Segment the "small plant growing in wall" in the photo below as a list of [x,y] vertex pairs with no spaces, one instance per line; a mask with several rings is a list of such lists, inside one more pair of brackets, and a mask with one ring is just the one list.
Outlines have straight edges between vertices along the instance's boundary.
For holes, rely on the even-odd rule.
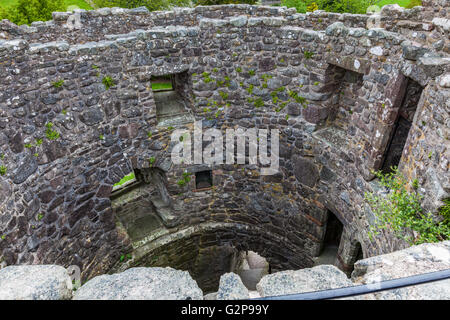
[[185,186],[185,185],[191,181],[191,173],[187,172],[183,172],[183,174],[182,178],[177,181],[177,184],[181,187]]
[[261,97],[260,97],[256,99],[255,98],[254,105],[257,108],[263,107],[264,105],[264,103]]
[[223,100],[227,100],[229,95],[227,95],[229,94],[223,91],[219,91],[219,93]]
[[131,254],[127,254],[125,255],[121,255],[120,258],[120,262],[124,262],[128,260],[132,259],[132,255]]
[[392,172],[387,174],[380,172],[375,173],[378,178],[380,183],[389,193],[386,195],[378,195],[374,193],[366,193],[365,198],[374,213],[376,217],[375,225],[370,228],[369,236],[372,237],[379,234],[382,229],[391,230],[395,236],[406,241],[410,244],[418,244],[426,242],[436,242],[448,239],[450,235],[450,200],[446,199],[446,205],[439,211],[444,220],[439,222],[435,220],[430,212],[425,212],[421,206],[422,196],[418,193],[419,185],[417,180],[412,182],[412,191],[408,190],[408,183],[405,177],[399,172],[397,168],[393,168]]
[[114,83],[114,80],[109,76],[105,76],[104,78],[103,76],[102,82],[105,87],[106,90],[109,90],[112,86],[116,85]]
[[314,56],[314,52],[313,52],[306,50],[304,52],[304,58],[308,60],[309,59],[310,59]]
[[64,82],[65,81],[61,79],[61,80],[56,81],[52,83],[52,86],[56,88],[59,88],[63,86]]
[[2,176],[6,175],[7,172],[7,168],[3,165],[1,165],[0,168],[0,175]]
[[208,72],[204,72],[202,73],[203,81],[206,83],[212,82],[213,81]]
[[148,159],[150,167],[151,166],[153,166],[156,160],[156,158],[152,156],[153,157],[151,157]]
[[59,138],[60,136],[60,135],[57,131],[53,130],[53,123],[50,122],[46,124],[46,137],[50,140],[55,140]]

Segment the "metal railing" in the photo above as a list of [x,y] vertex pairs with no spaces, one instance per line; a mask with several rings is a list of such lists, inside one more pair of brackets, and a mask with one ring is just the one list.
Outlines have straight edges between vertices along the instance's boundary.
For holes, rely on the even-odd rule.
[[369,284],[340,288],[319,291],[285,295],[277,296],[273,296],[251,299],[254,300],[316,300],[340,298],[355,296],[373,293],[392,289],[396,289],[416,285],[449,279],[450,279],[450,269],[423,274],[422,274],[401,278],[383,281]]

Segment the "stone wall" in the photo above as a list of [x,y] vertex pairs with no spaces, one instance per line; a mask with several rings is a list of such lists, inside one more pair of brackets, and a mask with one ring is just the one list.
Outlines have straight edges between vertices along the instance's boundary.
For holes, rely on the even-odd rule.
[[[449,81],[448,32],[429,21],[429,7],[414,9],[424,13],[424,19],[438,30],[429,37],[439,36],[445,46],[424,46],[411,42],[409,35],[381,29],[364,29],[368,16],[341,15],[319,12],[303,15],[284,8],[232,5],[150,13],[142,9],[125,10],[119,9],[54,14],[54,21],[29,27],[16,27],[5,21],[1,22],[0,59],[0,145],[2,155],[0,162],[8,171],[0,179],[0,261],[8,265],[20,263],[53,263],[80,266],[85,278],[113,270],[122,270],[131,266],[172,265],[200,270],[209,263],[204,252],[216,248],[229,252],[251,249],[266,258],[275,270],[308,268],[319,253],[326,229],[327,210],[331,210],[344,225],[345,233],[340,250],[342,264],[355,259],[345,255],[359,242],[366,257],[392,251],[407,245],[387,234],[371,241],[366,233],[374,218],[364,202],[364,192],[379,189],[371,171],[381,168],[397,119],[409,78],[424,87],[400,163],[401,170],[411,179],[418,178],[427,208],[436,211],[449,194]],[[187,111],[193,119],[202,120],[204,128],[259,128],[280,130],[280,172],[271,176],[261,176],[259,168],[252,165],[172,165],[170,158],[172,126],[158,126],[155,101],[150,82],[151,75],[184,74],[183,93]],[[144,171],[144,183],[121,199],[111,194],[113,185],[132,170]],[[214,187],[206,190],[195,190],[195,171],[212,170]],[[147,214],[154,217],[149,235],[132,236],[136,221]],[[223,264],[210,272],[217,278],[229,263],[225,258]],[[192,179],[182,186],[179,182],[188,171]],[[115,84],[109,89],[102,83],[109,76]],[[183,123],[175,127],[192,129],[193,123]],[[185,260],[180,248],[190,248]],[[57,139],[50,139],[52,131],[60,134]],[[69,21],[75,21],[75,28],[67,28]],[[125,218],[139,207],[135,217]],[[446,13],[445,2],[438,14]]]
[[[448,270],[450,266],[450,241],[438,243],[424,244],[395,252],[361,260],[357,262],[350,281],[342,271],[331,265],[322,265],[304,269],[283,271],[264,276],[256,286],[257,291],[249,291],[237,274],[227,272],[221,276],[217,292],[206,294],[187,271],[156,267],[148,268],[132,268],[120,273],[98,276],[85,283],[80,288],[77,281],[72,282],[70,271],[58,265],[9,266],[0,270],[0,300],[180,300],[247,300],[251,298],[270,297],[284,295],[316,292],[330,289],[350,287],[357,285],[370,285],[368,289],[376,289],[380,282],[390,280]],[[433,282],[342,299],[361,300],[448,300],[450,296],[450,279]]]

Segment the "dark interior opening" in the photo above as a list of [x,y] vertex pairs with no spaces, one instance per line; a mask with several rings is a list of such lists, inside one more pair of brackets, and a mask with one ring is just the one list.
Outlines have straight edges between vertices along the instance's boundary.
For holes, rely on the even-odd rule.
[[364,259],[363,254],[362,248],[360,243],[357,244],[357,249],[355,262],[360,260]]
[[389,173],[393,171],[392,168],[396,167],[399,165],[402,155],[414,117],[423,89],[418,83],[410,79],[408,79],[407,87],[405,93],[395,125],[391,139],[386,152],[384,161],[381,170],[384,173]]
[[393,136],[390,142],[382,168],[383,173],[388,173],[392,172],[394,167],[397,167],[400,162],[403,150],[411,127],[411,123],[407,120],[404,117],[400,116],[397,121],[395,127]]
[[327,221],[325,227],[325,233],[318,256],[315,259],[315,265],[335,265],[336,260],[344,228],[343,225],[333,212],[329,210],[327,212]]
[[328,211],[328,219],[327,223],[325,236],[324,241],[324,249],[328,246],[339,247],[340,242],[343,230],[343,225],[335,215],[330,211]]
[[205,170],[207,171],[203,171],[197,172],[195,173],[195,177],[196,189],[201,189],[208,188],[212,187],[212,171],[210,170]]

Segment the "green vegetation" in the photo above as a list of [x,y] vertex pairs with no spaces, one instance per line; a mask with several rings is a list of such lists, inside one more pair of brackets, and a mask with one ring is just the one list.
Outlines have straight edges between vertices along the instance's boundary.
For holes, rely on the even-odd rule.
[[419,186],[417,179],[412,182],[412,191],[407,190],[408,183],[405,177],[399,172],[397,168],[393,168],[392,172],[387,174],[379,172],[375,173],[381,185],[390,192],[384,196],[380,196],[374,193],[366,193],[365,198],[376,216],[376,225],[370,229],[369,237],[380,234],[380,230],[386,229],[390,230],[399,238],[403,239],[411,244],[418,244],[426,242],[439,242],[450,238],[450,199],[445,199],[445,205],[438,211],[443,221],[437,221],[430,212],[424,212],[420,204],[423,197],[417,191]]
[[53,127],[53,123],[50,122],[46,124],[46,137],[50,140],[55,140],[59,138],[60,136],[60,134],[52,129]]
[[152,166],[154,166],[152,165],[156,162],[156,158],[152,156],[153,157],[150,157],[148,161],[149,161],[149,165]]
[[114,83],[114,80],[109,76],[105,76],[104,78],[103,76],[102,82],[104,85],[106,90],[109,90],[112,86],[116,85]]
[[152,90],[154,91],[169,90],[173,90],[173,87],[171,82],[154,82],[150,85],[152,86]]
[[135,173],[133,172],[129,174],[124,177],[117,183],[113,185],[113,187],[117,187],[122,185],[129,181],[134,180],[135,180]]
[[314,56],[314,52],[311,52],[307,50],[306,51],[305,49],[304,54],[305,59],[310,59]]
[[191,181],[191,173],[187,172],[183,172],[183,176],[182,179],[178,180],[177,183],[180,187],[182,187],[184,186]]
[[397,4],[406,8],[411,8],[415,6],[421,5],[421,0],[282,0],[281,3],[284,6],[296,8],[297,12],[304,13],[319,10],[324,10],[329,12],[348,13],[353,13],[357,14],[366,13],[367,8],[375,5],[381,8],[382,6],[390,4]]
[[246,4],[256,4],[257,2],[257,0],[194,0],[193,2],[197,5],[211,5],[230,4],[237,4],[241,3]]
[[254,105],[257,108],[263,107],[264,105],[264,103],[261,97],[260,97],[256,99],[255,98]]
[[19,25],[26,24],[30,24],[34,21],[46,21],[52,19],[52,12],[57,11],[65,11],[63,0],[17,0],[17,2],[6,7],[0,7],[0,19],[8,19],[13,22]]
[[169,9],[175,6],[181,7],[185,6],[189,6],[190,2],[189,0],[93,0],[93,3],[98,7],[115,7],[130,8],[134,8],[144,6],[148,8],[148,10],[153,11]]
[[64,80],[61,79],[61,80],[56,81],[52,83],[52,86],[56,88],[58,88],[62,87],[63,83],[64,85]]
[[0,175],[2,176],[6,175],[7,169],[4,165],[1,165],[0,168]]
[[132,259],[132,255],[129,253],[130,254],[122,255],[120,257],[120,262],[122,262]]
[[52,19],[52,12],[59,11],[64,11],[72,9],[76,7],[83,9],[93,9],[83,0],[0,0],[0,19],[7,19],[19,25],[26,24],[30,24],[35,21],[46,21]]
[[75,6],[79,8],[79,9],[92,10],[92,7],[84,0],[64,0],[64,5],[66,6],[67,10],[71,10],[71,9],[75,8]]
[[8,7],[16,3],[18,1],[16,0],[0,0],[0,6],[4,7]]

